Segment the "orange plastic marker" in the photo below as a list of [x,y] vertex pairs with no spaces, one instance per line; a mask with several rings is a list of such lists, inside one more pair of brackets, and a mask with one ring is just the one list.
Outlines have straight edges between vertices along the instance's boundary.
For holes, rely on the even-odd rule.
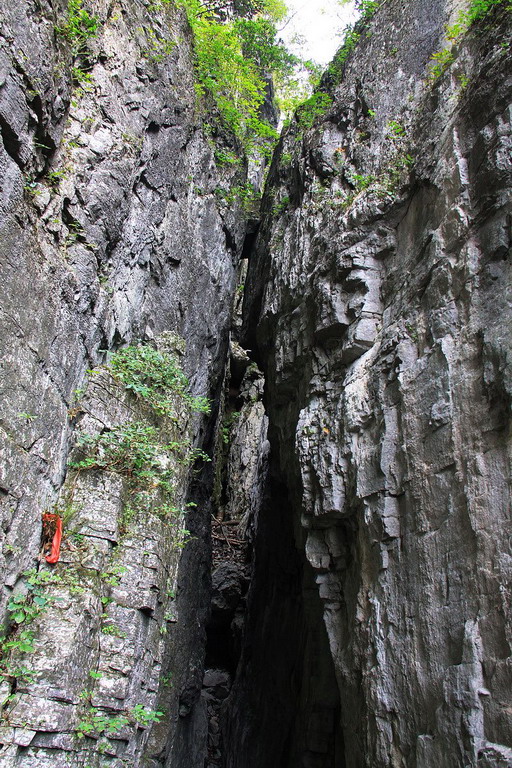
[[60,555],[60,549],[62,537],[62,520],[58,515],[47,513],[43,515],[43,523],[50,527],[55,529],[51,543],[50,553],[45,556],[46,563],[53,564],[59,561]]

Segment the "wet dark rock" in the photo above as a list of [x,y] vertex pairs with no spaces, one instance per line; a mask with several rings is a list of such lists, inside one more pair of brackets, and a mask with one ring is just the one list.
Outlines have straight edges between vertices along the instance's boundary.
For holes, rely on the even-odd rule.
[[231,619],[240,602],[241,596],[244,591],[244,583],[245,579],[243,569],[239,564],[227,562],[221,564],[213,571],[212,578],[212,621],[216,623]]
[[[223,699],[228,695],[231,684],[231,679],[229,673],[222,669],[206,669],[203,680],[203,685],[206,690],[207,688],[207,693],[218,699]],[[218,720],[215,718],[214,725],[214,730],[218,730]]]

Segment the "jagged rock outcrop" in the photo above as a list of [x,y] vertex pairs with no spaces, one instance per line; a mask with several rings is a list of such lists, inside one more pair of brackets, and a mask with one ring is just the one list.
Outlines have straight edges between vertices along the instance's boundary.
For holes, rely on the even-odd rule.
[[[144,514],[131,512],[125,485],[132,471],[98,470],[71,472],[66,464],[79,434],[119,436],[125,427],[162,443],[212,446],[212,429],[204,415],[184,416],[177,398],[175,421],[158,420],[108,374],[106,353],[143,340],[161,348],[170,330],[193,393],[218,399],[226,360],[237,256],[242,244],[244,222],[236,201],[227,206],[217,194],[244,170],[217,170],[212,139],[206,137],[195,94],[189,29],[175,4],[125,0],[85,4],[92,25],[76,21],[81,3],[28,1],[3,4],[0,14],[0,177],[1,358],[2,384],[0,504],[2,508],[2,616],[13,597],[32,589],[26,574],[37,568],[39,582],[51,568],[39,562],[42,513],[59,511],[65,518],[63,555],[52,571],[62,581],[42,586],[57,599],[35,618],[35,653],[26,647],[9,651],[28,672],[19,675],[13,659],[2,687],[3,714],[0,751],[2,766],[120,765],[197,765],[190,749],[190,722],[201,687],[209,572],[208,523],[210,515],[208,484],[190,495],[190,469],[180,459],[153,458],[174,475],[171,520],[148,495]],[[23,626],[11,622],[6,640],[18,642]],[[184,523],[180,511],[191,498],[198,503]],[[178,579],[178,563],[183,541],[192,535]],[[98,369],[88,382],[87,369]],[[197,766],[204,758],[198,746]]]
[[[512,765],[510,718],[511,627],[508,607],[511,571],[510,538],[510,400],[511,396],[510,227],[511,144],[510,11],[500,3],[453,46],[446,38],[445,25],[456,21],[461,3],[388,0],[380,9],[345,65],[343,77],[325,76],[326,106],[315,115],[300,110],[283,139],[270,173],[261,228],[246,280],[245,328],[241,343],[253,350],[265,374],[273,473],[287,489],[288,501],[278,494],[266,504],[266,515],[282,517],[281,532],[293,527],[296,546],[308,558],[301,571],[314,573],[339,689],[344,747],[328,754],[327,739],[307,741],[298,755],[290,745],[307,705],[316,698],[291,640],[288,649],[297,662],[270,677],[254,652],[239,674],[225,727],[231,738],[231,766],[346,766],[350,768],[443,768]],[[257,617],[271,627],[286,620],[300,631],[297,584],[287,586],[280,561],[287,545],[265,543],[260,551],[280,571],[282,599],[277,601],[268,585],[268,562],[257,577],[269,600],[254,599],[251,627],[263,643]],[[266,695],[279,701],[280,722],[262,742],[248,725]],[[288,676],[304,675],[289,685],[300,703],[287,717],[279,697]],[[436,69],[432,55],[445,48],[443,64]],[[233,717],[245,704],[249,711],[243,723]],[[254,635],[247,638],[247,648],[254,650]]]

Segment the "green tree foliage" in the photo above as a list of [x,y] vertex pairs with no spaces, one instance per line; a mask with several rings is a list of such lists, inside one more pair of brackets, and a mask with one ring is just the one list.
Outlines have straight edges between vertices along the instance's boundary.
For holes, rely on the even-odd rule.
[[201,97],[212,97],[222,123],[232,131],[248,151],[257,146],[272,143],[276,137],[275,130],[261,119],[261,110],[267,87],[264,74],[273,73],[282,74],[291,71],[296,60],[277,38],[276,21],[283,15],[284,5],[280,0],[240,0],[234,4],[239,16],[228,18],[228,7],[222,4],[208,6],[200,0],[176,0],[177,4],[184,8],[194,36],[195,65],[197,81],[196,90]]
[[275,22],[279,22],[286,17],[288,10],[286,4],[281,0],[234,0],[234,9],[237,15],[248,17],[258,14],[265,14]]
[[314,62],[306,60],[301,62],[295,68],[292,76],[278,77],[275,78],[276,90],[276,100],[279,108],[286,121],[289,121],[296,109],[309,100],[315,88],[318,86],[322,72],[322,67]]
[[275,23],[269,18],[263,16],[256,18],[240,18],[235,21],[235,29],[241,43],[241,48],[244,56],[254,63],[260,71],[269,71],[281,74],[289,74],[297,62],[297,58],[288,52],[284,46],[276,40],[276,30]]

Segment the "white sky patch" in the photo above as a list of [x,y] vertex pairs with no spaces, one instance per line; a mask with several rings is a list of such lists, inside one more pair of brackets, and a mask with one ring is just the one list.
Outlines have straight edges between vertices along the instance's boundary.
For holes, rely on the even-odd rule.
[[283,28],[280,35],[292,52],[300,56],[304,59],[311,59],[324,66],[330,62],[341,43],[344,28],[355,21],[357,15],[354,9],[354,1],[343,5],[336,0],[286,0],[291,20]]

